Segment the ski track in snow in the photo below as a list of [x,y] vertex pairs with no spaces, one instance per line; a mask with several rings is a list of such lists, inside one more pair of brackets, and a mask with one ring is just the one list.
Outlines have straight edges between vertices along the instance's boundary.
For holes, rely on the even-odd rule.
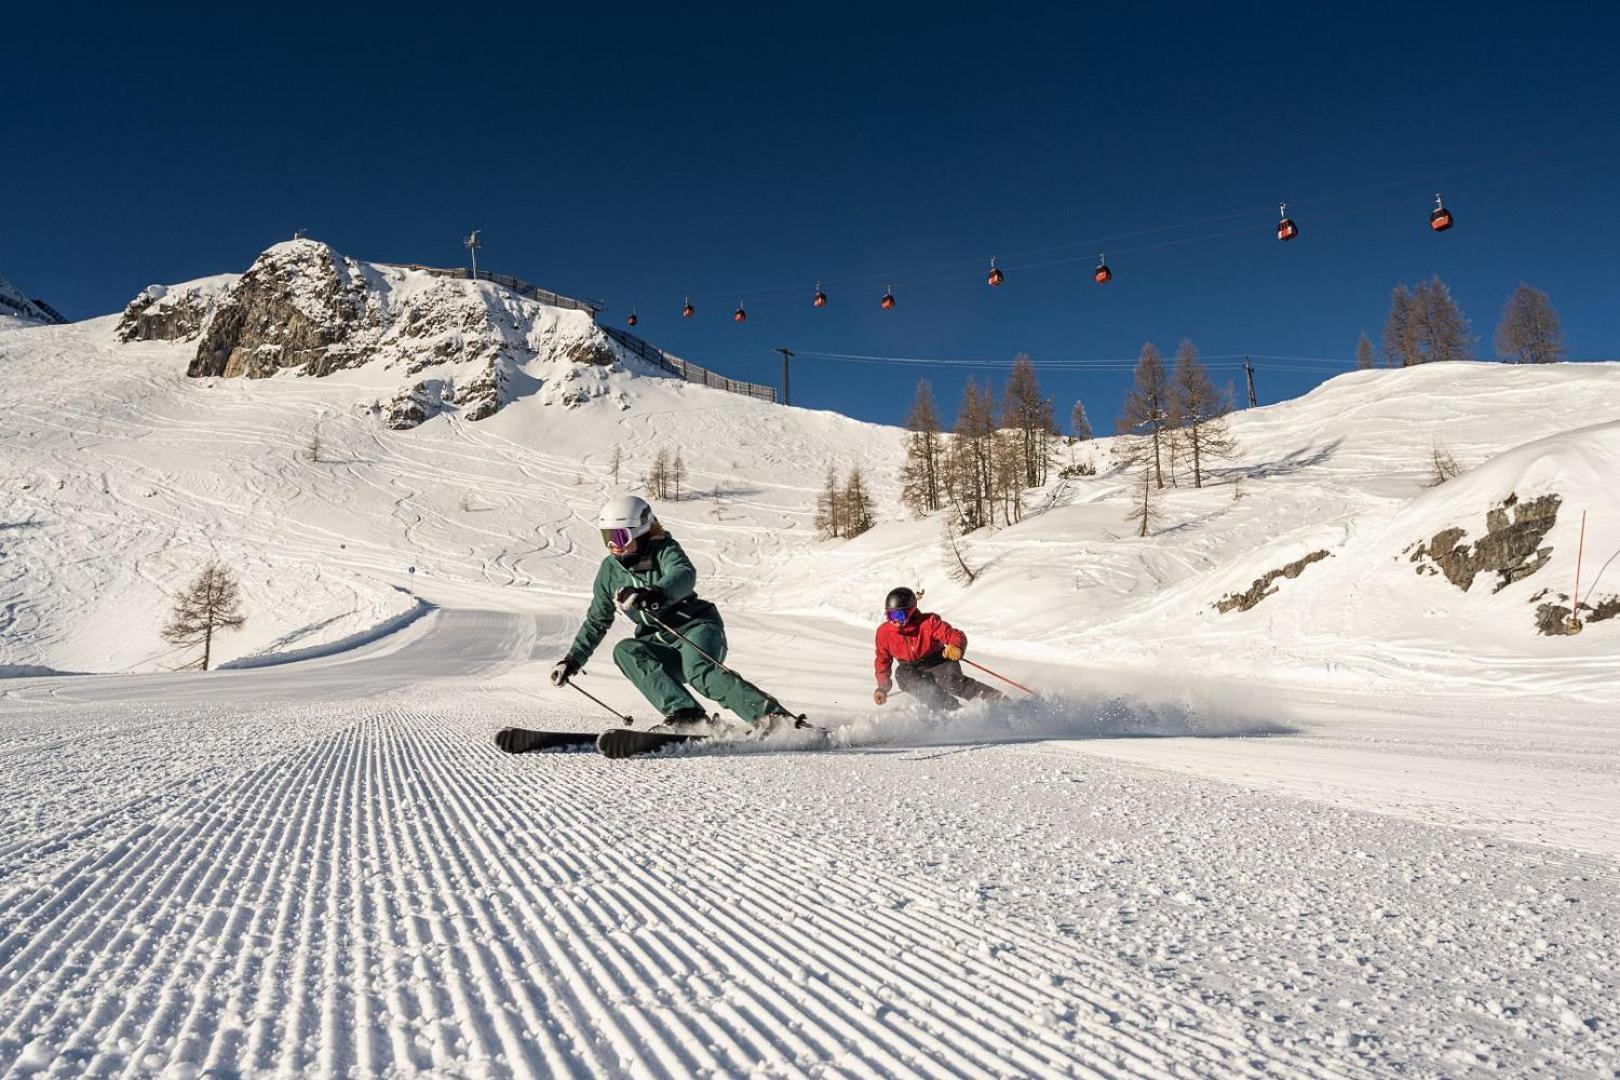
[[345,1073],[432,1069],[675,1075],[767,1070],[804,1076],[828,1066],[851,1075],[1172,1075],[1178,1070],[1334,1074],[1278,1047],[1262,1054],[1237,1019],[1174,998],[1061,937],[1012,919],[985,920],[957,897],[811,839],[734,798],[719,798],[666,824],[639,823],[625,815],[621,779],[653,810],[666,793],[661,763],[634,766],[629,777],[588,753],[510,760],[441,711],[391,707],[191,796],[0,905],[0,1058],[20,1067],[47,1055],[64,1072],[133,1076],[186,1065],[205,1070]]
[[[151,671],[161,598],[211,554],[239,567],[254,622],[228,649],[281,648],[338,640],[399,613],[405,584],[440,608],[387,640],[280,670],[3,681],[0,707],[0,1077],[32,1075],[1142,1075],[1617,1075],[1620,762],[1611,623],[1569,640],[1532,639],[1527,594],[1569,578],[1573,515],[1559,518],[1549,571],[1493,599],[1415,575],[1398,553],[1441,526],[1469,524],[1522,481],[1597,492],[1614,434],[1566,432],[1572,399],[1600,417],[1620,402],[1614,365],[1360,373],[1297,402],[1240,416],[1243,485],[1170,492],[1172,521],[1158,537],[1130,538],[1102,443],[1070,451],[1104,464],[1103,476],[1054,483],[1019,525],[969,538],[984,580],[967,590],[938,574],[938,522],[888,520],[856,542],[814,543],[809,521],[824,468],[893,461],[898,434],[827,414],[771,408],[660,380],[624,381],[632,413],[604,401],[571,411],[522,402],[477,425],[446,415],[410,433],[382,432],[364,406],[375,371],[326,380],[185,380],[182,345],[112,346],[105,323],[8,336],[14,394],[0,414],[14,508],[0,524],[0,654],[28,665]],[[488,744],[503,722],[596,727],[601,715],[543,677],[575,627],[599,552],[589,508],[636,482],[656,449],[684,452],[696,497],[659,506],[727,615],[732,662],[839,732],[827,753],[710,744],[617,764],[586,753],[506,758]],[[974,636],[974,657],[1054,692],[1055,706],[972,707],[943,720],[868,704],[872,605],[896,581],[913,581]],[[1254,612],[1215,616],[1213,599],[1316,547],[1334,554]],[[1434,493],[1422,487],[1427,456],[1442,444],[1477,471]],[[616,707],[647,714],[602,652],[586,686]],[[1594,535],[1612,536],[1612,502],[1594,501]],[[320,424],[326,458],[307,460],[312,423]],[[892,468],[867,478],[893,504]],[[1512,461],[1516,443],[1559,436]]]
[[[214,676],[29,680],[1,703],[4,761],[26,763],[27,786],[0,803],[11,844],[0,849],[0,1076],[259,1074],[962,1076],[1457,1075],[1488,1067],[1513,1075],[1600,1075],[1613,1066],[1620,911],[1613,860],[1514,844],[1098,759],[1063,741],[860,747],[805,753],[707,746],[616,764],[589,752],[507,757],[489,742],[496,726],[534,715],[541,664],[524,661],[561,626],[502,614],[439,612],[417,640],[354,659]],[[569,725],[596,726],[564,693],[546,690],[547,709]],[[236,700],[285,686],[293,673],[300,697],[245,710]],[[131,708],[131,685],[176,707]]]

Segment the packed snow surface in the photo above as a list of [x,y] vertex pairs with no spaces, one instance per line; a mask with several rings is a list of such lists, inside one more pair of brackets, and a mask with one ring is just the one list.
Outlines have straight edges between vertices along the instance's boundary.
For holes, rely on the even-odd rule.
[[[1202,489],[1174,488],[1155,536],[1135,537],[1106,440],[1062,451],[1099,469],[1030,494],[1023,523],[964,540],[980,580],[959,586],[941,572],[938,519],[913,521],[896,506],[900,431],[594,366],[585,399],[529,394],[474,425],[449,407],[412,432],[387,431],[369,406],[391,378],[362,368],[322,378],[187,379],[185,343],[117,343],[109,320],[0,332],[0,670],[104,673],[0,680],[0,1075],[394,1074],[487,1075],[1614,1075],[1618,1039],[1620,617],[1567,636],[1538,631],[1537,609],[1573,592],[1580,512],[1587,511],[1582,601],[1615,595],[1620,367],[1452,365],[1345,375],[1303,399],[1237,417],[1241,454]],[[591,514],[607,495],[637,488],[658,449],[682,454],[690,489],[657,509],[726,613],[732,663],[833,733],[702,745],[622,763],[585,753],[502,756],[489,737],[504,724],[592,730],[606,714],[544,676],[575,630],[601,550]],[[903,582],[970,634],[969,657],[1043,691],[1043,697],[930,716],[904,698],[871,706],[870,640],[884,592]],[[215,557],[241,574],[248,627],[217,644],[234,671],[173,673],[187,657],[157,638],[170,597]],[[884,509],[880,526],[853,542],[816,541],[813,499],[828,465],[864,468]],[[602,653],[580,685],[644,723],[654,719]],[[1466,589],[1413,553],[1440,534],[1483,567]],[[1248,610],[1216,611],[1216,602],[1319,550]],[[1426,487],[1437,448],[1465,470],[1440,488]]]

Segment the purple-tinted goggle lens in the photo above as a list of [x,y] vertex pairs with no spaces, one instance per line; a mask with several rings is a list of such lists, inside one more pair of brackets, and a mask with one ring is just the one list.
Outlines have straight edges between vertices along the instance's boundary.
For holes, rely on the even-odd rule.
[[626,529],[603,529],[601,532],[604,542],[607,546],[622,549],[628,547],[632,539],[630,531]]
[[908,618],[910,613],[910,609],[890,609],[886,611],[886,620],[897,623],[904,623]]

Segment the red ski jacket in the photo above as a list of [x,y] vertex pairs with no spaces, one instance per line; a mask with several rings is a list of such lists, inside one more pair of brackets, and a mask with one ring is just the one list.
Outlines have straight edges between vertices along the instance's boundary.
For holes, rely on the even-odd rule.
[[963,632],[951,626],[936,614],[915,612],[904,625],[886,621],[877,629],[875,637],[875,672],[879,686],[887,690],[891,684],[891,666],[892,662],[909,663],[916,662],[942,650],[947,643],[965,649],[968,640]]

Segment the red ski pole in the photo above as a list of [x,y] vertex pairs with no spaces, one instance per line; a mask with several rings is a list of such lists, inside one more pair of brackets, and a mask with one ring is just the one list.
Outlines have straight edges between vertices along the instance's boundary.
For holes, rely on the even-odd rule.
[[1033,696],[1039,696],[1035,691],[985,666],[963,657],[961,662],[967,664],[976,669],[1005,682]]

